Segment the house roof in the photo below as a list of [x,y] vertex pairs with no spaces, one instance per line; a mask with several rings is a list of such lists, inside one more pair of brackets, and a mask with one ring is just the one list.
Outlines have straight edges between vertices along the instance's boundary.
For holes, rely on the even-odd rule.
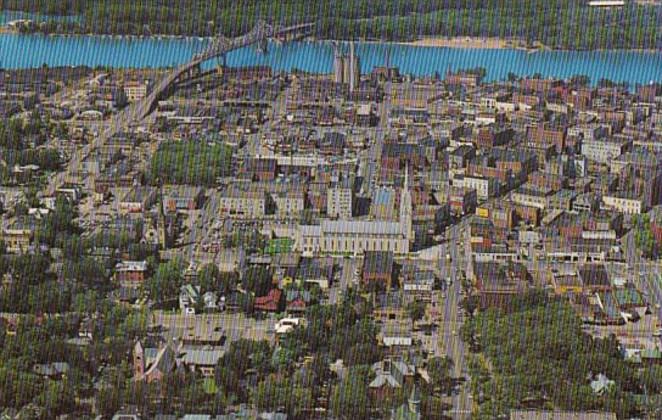
[[147,261],[122,261],[116,265],[115,270],[120,272],[135,271],[141,271],[143,272],[147,270]]
[[33,371],[37,374],[47,376],[52,376],[66,374],[69,370],[69,364],[65,362],[54,362],[56,363],[44,364],[35,364],[33,367]]
[[256,309],[271,310],[276,310],[280,301],[283,292],[279,289],[271,289],[267,295],[260,297],[256,297],[255,300],[254,306]]
[[412,337],[413,324],[411,320],[407,319],[408,320],[389,320],[383,323],[381,330],[382,337],[405,337],[407,338]]
[[182,360],[186,365],[203,366],[215,366],[218,360],[224,356],[225,350],[218,348],[184,348],[180,351],[184,352],[184,353],[180,360]]
[[385,387],[397,388],[401,387],[405,376],[413,376],[415,372],[414,366],[405,363],[399,360],[394,360],[387,359],[374,363],[371,368],[375,372],[376,377],[369,385],[370,388],[380,388]]
[[581,276],[583,283],[587,286],[592,287],[599,286],[603,286],[607,287],[611,285],[609,279],[609,275],[604,265],[600,264],[586,264],[579,269],[577,273]]
[[145,372],[144,376],[148,376],[157,371],[161,372],[166,373],[170,372],[175,369],[176,365],[176,353],[167,345],[160,349],[154,362],[150,368]]
[[363,270],[364,273],[379,274],[391,274],[393,270],[394,257],[393,252],[387,251],[366,251],[364,259]]

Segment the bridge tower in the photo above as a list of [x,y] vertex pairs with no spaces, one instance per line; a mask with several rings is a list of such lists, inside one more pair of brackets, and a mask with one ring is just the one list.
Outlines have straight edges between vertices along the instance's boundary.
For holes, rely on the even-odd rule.
[[225,53],[220,55],[217,58],[217,66],[220,67],[224,68],[227,67],[227,56]]
[[266,37],[264,37],[260,39],[257,45],[257,51],[262,54],[264,54],[268,53],[268,41]]
[[268,53],[268,37],[271,35],[270,32],[273,32],[273,28],[266,23],[266,22],[262,20],[258,20],[254,30],[256,34],[257,44],[256,42],[258,52],[264,54]]
[[189,69],[187,73],[188,73],[188,78],[194,78],[198,76],[202,73],[201,64],[197,64]]

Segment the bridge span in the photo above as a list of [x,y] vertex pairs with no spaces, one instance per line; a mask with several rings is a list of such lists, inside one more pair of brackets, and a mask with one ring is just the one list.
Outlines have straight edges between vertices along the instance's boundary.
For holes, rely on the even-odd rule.
[[65,170],[52,176],[47,185],[42,192],[44,196],[53,196],[58,188],[75,178],[73,173],[82,171],[83,163],[95,149],[103,146],[108,139],[148,116],[160,101],[170,95],[178,83],[184,80],[189,73],[203,63],[214,58],[223,56],[233,50],[240,49],[253,44],[259,44],[263,49],[268,39],[276,37],[286,37],[292,34],[307,34],[316,24],[310,23],[286,27],[270,25],[263,21],[258,21],[255,27],[249,32],[241,36],[234,38],[219,37],[214,39],[206,50],[194,55],[190,61],[177,67],[170,73],[154,84],[148,95],[140,101],[132,103],[111,118],[108,128],[99,134],[93,141],[74,152]]

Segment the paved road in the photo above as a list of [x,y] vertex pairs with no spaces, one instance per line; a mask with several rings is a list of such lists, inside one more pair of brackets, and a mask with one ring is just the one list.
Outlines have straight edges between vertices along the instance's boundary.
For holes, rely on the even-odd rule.
[[[459,334],[464,318],[459,308],[459,304],[462,299],[461,290],[462,279],[461,271],[468,272],[470,258],[470,249],[465,248],[469,245],[468,234],[469,218],[464,218],[458,223],[449,227],[446,233],[447,241],[438,246],[441,256],[435,269],[443,281],[450,276],[451,284],[447,288],[444,284],[444,291],[434,298],[440,316],[437,329],[433,334],[433,339],[437,341],[435,349],[435,355],[447,355],[454,361],[453,376],[457,378],[465,377],[467,381],[461,387],[458,393],[451,397],[452,408],[447,414],[454,419],[470,419],[472,406],[466,371],[466,348]],[[450,260],[445,259],[448,253]]]
[[273,341],[274,337],[273,333],[276,322],[275,318],[269,318],[265,320],[257,320],[246,316],[241,313],[232,314],[228,313],[201,314],[199,315],[186,315],[179,313],[165,313],[161,311],[154,311],[150,324],[151,327],[158,326],[165,328],[164,337],[169,339],[182,337],[183,333],[188,330],[193,330],[204,335],[206,331],[210,330],[220,329],[224,331],[229,342],[235,341],[241,338],[248,338],[256,340],[263,340]]

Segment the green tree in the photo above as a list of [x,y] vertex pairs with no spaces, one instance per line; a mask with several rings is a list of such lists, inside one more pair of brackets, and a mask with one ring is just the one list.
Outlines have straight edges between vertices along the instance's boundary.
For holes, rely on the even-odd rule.
[[225,294],[232,290],[236,284],[238,277],[236,273],[222,273],[216,264],[206,264],[198,272],[198,283],[203,291],[216,291]]
[[651,394],[660,393],[662,392],[662,366],[651,366],[642,370],[640,374],[641,378],[641,383],[646,387],[646,391]]
[[426,304],[421,301],[412,301],[407,307],[407,311],[410,318],[415,321],[421,320],[425,316],[426,310]]
[[248,268],[243,279],[243,286],[244,290],[254,293],[258,297],[267,295],[273,286],[273,279],[269,270],[262,266],[253,266]]
[[157,301],[162,302],[176,298],[179,292],[179,289],[183,282],[183,273],[184,265],[182,261],[178,259],[177,259],[160,264],[152,277],[147,282],[147,287],[151,297]]
[[432,387],[439,388],[446,393],[449,390],[452,383],[451,370],[453,367],[453,361],[448,357],[434,357],[428,361],[427,370],[430,376]]
[[311,389],[297,386],[287,378],[271,375],[263,381],[262,380],[251,394],[251,401],[259,410],[270,411],[284,410],[290,416],[296,418],[302,418],[303,413],[313,407],[313,401]]
[[40,395],[37,396],[35,402],[47,412],[51,415],[55,415],[70,412],[75,406],[75,396],[72,391],[73,389],[71,385],[67,382],[61,382],[49,381]]
[[368,395],[368,387],[364,381],[364,377],[350,374],[342,381],[332,388],[329,404],[331,412],[337,417],[341,419],[365,419],[369,418],[371,407],[370,401]]

